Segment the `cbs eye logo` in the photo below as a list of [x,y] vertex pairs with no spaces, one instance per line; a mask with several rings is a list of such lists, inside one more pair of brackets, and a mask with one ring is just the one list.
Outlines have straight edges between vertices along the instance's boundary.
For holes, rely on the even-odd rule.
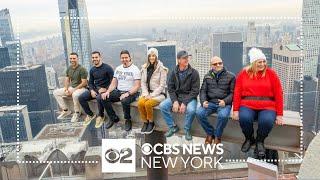
[[116,162],[123,163],[132,163],[132,159],[128,159],[132,156],[132,150],[129,148],[125,148],[120,150],[120,152],[116,149],[110,148],[112,149],[108,149],[105,153],[105,160],[109,163],[118,163]]

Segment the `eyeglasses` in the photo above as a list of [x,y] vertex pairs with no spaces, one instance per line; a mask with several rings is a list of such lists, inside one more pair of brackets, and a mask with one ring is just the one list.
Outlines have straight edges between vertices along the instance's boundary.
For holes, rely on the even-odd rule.
[[218,63],[213,63],[210,65],[215,66],[219,65],[220,66],[224,63],[220,62],[216,62]]

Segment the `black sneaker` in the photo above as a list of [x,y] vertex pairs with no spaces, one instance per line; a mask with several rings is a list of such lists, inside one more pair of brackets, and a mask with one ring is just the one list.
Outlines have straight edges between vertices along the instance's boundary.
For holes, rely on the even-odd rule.
[[247,138],[246,138],[244,143],[242,144],[241,151],[245,153],[249,151],[251,147],[255,142],[254,138],[249,138],[251,139]]
[[114,121],[110,119],[109,120],[105,126],[106,130],[107,129],[111,128],[114,124]]
[[141,134],[144,134],[146,130],[149,123],[148,122],[144,122],[143,125],[142,129],[141,130]]
[[265,151],[264,143],[262,142],[257,142],[256,145],[256,150],[257,154],[260,158],[264,158],[266,153],[265,154],[266,150]]
[[149,122],[149,123],[145,132],[145,134],[151,134],[155,128],[154,122]]
[[131,120],[126,120],[125,123],[125,131],[130,131],[132,128],[132,124]]

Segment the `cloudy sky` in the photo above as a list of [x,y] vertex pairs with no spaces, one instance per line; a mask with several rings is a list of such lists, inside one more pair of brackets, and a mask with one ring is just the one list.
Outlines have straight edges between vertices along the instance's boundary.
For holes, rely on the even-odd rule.
[[[122,22],[140,19],[148,17],[154,17],[166,19],[170,16],[176,16],[180,17],[189,16],[197,17],[208,16],[261,16],[259,17],[268,16],[285,16],[296,17],[301,16],[302,0],[86,0],[88,14],[90,21],[94,21],[103,19],[107,22]],[[19,22],[19,27],[20,31],[40,30],[45,28],[54,31],[60,29],[59,19],[58,0],[1,0],[0,4],[0,8],[9,8],[14,23]]]

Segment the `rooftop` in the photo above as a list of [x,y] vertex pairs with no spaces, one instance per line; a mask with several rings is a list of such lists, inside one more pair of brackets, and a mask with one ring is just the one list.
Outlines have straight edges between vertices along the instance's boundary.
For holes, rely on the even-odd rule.
[[22,71],[31,70],[41,67],[41,65],[14,65],[12,66],[8,66],[4,68],[0,69],[0,72],[4,72],[15,71]]
[[286,48],[287,48],[291,51],[298,51],[302,50],[302,47],[298,46],[300,45],[294,44],[289,44],[284,46],[286,46]]
[[81,138],[84,133],[86,129],[87,128],[83,126],[81,122],[76,122],[78,123],[67,123],[51,124],[47,124],[39,133],[34,139],[40,140],[43,139],[62,138]]
[[25,105],[13,105],[11,106],[1,106],[0,108],[0,112],[17,111],[21,111],[25,108],[27,108],[27,106]]

